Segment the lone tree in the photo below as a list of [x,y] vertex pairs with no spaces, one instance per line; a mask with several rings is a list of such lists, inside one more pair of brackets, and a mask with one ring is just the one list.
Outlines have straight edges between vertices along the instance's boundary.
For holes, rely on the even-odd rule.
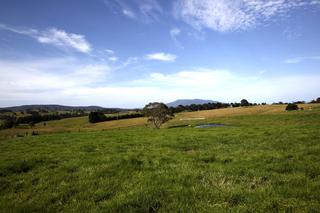
[[298,110],[298,108],[299,110],[298,105],[290,103],[289,103],[286,108],[287,111]]
[[169,120],[172,116],[172,114],[170,110],[164,103],[154,102],[146,105],[143,109],[143,114],[148,117],[148,122],[152,123],[155,128],[160,128],[162,124]]
[[240,105],[243,106],[249,106],[249,102],[245,99],[242,99]]

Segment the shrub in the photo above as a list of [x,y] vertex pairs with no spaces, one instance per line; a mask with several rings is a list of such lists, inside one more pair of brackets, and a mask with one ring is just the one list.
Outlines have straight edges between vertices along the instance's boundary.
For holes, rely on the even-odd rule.
[[39,133],[35,131],[32,131],[31,134],[32,136],[36,136],[40,134]]
[[242,99],[240,103],[241,106],[249,106],[250,105],[248,101],[246,99]]
[[287,111],[298,110],[298,108],[299,110],[298,105],[289,103],[286,108]]
[[102,122],[106,120],[106,115],[105,117],[104,113],[96,111],[94,112],[90,112],[89,117],[89,122],[92,123]]
[[1,123],[0,121],[0,129],[4,129],[11,128],[17,124],[16,121],[16,117],[12,116],[3,116],[3,118],[1,119],[3,119]]

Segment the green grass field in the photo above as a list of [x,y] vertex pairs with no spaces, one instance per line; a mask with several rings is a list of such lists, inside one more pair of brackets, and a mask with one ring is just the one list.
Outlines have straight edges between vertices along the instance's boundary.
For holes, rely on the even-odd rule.
[[[89,124],[86,118],[74,118],[48,122],[45,126],[39,122],[34,129],[39,132],[39,136],[13,137],[14,134],[32,130],[20,128],[0,131],[1,138],[0,147],[0,212],[320,212],[320,105],[304,105],[305,110],[290,112],[284,112],[284,106],[262,106],[243,108],[214,110],[179,114],[161,129],[157,130],[146,127],[144,118],[105,122],[97,124]],[[192,128],[200,123],[221,123],[227,126],[205,129]],[[183,124],[189,124],[192,126],[171,128]],[[203,120],[186,120],[189,118],[203,118]]]

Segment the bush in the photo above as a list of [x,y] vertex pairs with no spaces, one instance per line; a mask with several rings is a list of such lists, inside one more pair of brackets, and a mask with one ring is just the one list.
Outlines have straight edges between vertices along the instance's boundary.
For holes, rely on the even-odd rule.
[[40,135],[39,134],[39,133],[35,131],[32,131],[31,135],[34,136]]
[[3,116],[2,121],[0,120],[1,121],[0,124],[0,129],[6,129],[11,128],[17,124],[16,119],[13,115],[12,117],[10,116]]
[[89,117],[89,122],[92,123],[102,122],[106,120],[106,115],[105,117],[104,113],[96,111],[97,112],[90,112]]
[[240,103],[241,106],[249,106],[250,105],[248,101],[246,99],[242,99]]
[[286,108],[287,111],[298,110],[298,108],[299,110],[298,105],[289,103]]

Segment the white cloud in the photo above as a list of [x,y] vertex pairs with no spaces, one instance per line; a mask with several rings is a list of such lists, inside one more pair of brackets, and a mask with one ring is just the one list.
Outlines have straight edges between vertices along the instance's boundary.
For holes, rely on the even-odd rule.
[[114,54],[115,53],[114,50],[108,49],[106,49],[103,51],[109,54]]
[[[138,80],[133,82],[133,85],[148,87],[161,90],[159,97],[159,100],[166,102],[181,98],[196,98],[211,99],[228,102],[239,101],[243,98],[247,98],[251,101],[261,102],[290,101],[294,101],[298,99],[307,100],[307,101],[318,96],[317,91],[320,91],[320,74],[314,74],[286,75],[283,76],[271,77],[258,73],[252,76],[241,76],[233,72],[226,70],[216,70],[200,68],[188,70],[168,74],[158,73],[153,73],[147,78]],[[297,85],[302,85],[299,87],[295,86]]]
[[154,53],[146,55],[145,58],[148,60],[155,60],[169,62],[174,62],[176,60],[176,56],[172,54],[168,53],[158,52],[159,53]]
[[157,0],[140,0],[138,5],[139,9],[144,17],[146,21],[150,21],[157,20],[159,19],[159,15],[162,14],[162,9]]
[[[23,61],[0,60],[0,107],[21,104],[44,103],[54,103],[72,105],[91,105],[95,104],[113,107],[121,106],[126,107],[138,106],[145,101],[147,96],[149,97],[157,93],[156,89],[137,86],[120,86],[112,84],[110,79],[113,75],[112,68],[104,64],[90,63],[86,63],[73,58],[59,58],[55,59],[43,59]],[[129,60],[135,60],[133,57]]]
[[178,28],[172,28],[170,31],[170,36],[173,38],[177,37],[181,32],[182,31]]
[[106,80],[111,73],[111,68],[104,64],[82,64],[81,61],[72,58],[60,59],[53,59],[30,61],[0,61],[0,71],[1,75],[0,84],[1,92],[0,97],[9,96],[12,91],[25,92],[56,90],[63,90],[63,89],[95,84]]
[[104,50],[99,50],[92,53],[90,53],[91,58],[93,58],[100,61],[104,62],[108,62],[109,61],[113,62],[113,63],[118,61],[119,59],[117,55],[116,55],[114,50],[108,49],[102,49]]
[[208,86],[220,84],[221,82],[225,82],[233,79],[234,78],[233,74],[228,71],[222,70],[199,69],[195,70],[192,70],[180,71],[176,73],[166,75],[161,73],[151,73],[150,78],[149,77],[148,82],[152,82],[152,84],[159,84],[168,87],[177,86],[181,86],[185,87],[187,86],[196,87],[199,85],[204,86]]
[[160,5],[157,0],[141,0],[137,1],[123,0],[109,0],[107,1],[105,0],[104,3],[113,13],[117,14],[121,14],[129,18],[134,19],[140,20],[146,22],[150,22],[159,20],[159,16],[163,13],[162,7]]
[[130,57],[128,58],[119,65],[113,68],[116,70],[124,69],[125,68],[129,66],[130,65],[137,63],[139,60],[139,58],[137,57]]
[[292,58],[284,60],[284,63],[288,64],[292,64],[301,62],[303,59],[304,58]]
[[282,32],[282,34],[287,40],[292,41],[297,39],[302,36],[302,33],[300,33],[304,31],[301,29],[293,29],[291,25],[289,29],[289,27]]
[[136,16],[134,12],[132,10],[128,9],[123,9],[122,12],[124,15],[130,18],[135,18]]
[[284,63],[288,64],[292,64],[299,63],[306,60],[320,60],[320,56],[312,56],[310,57],[299,57],[291,58],[284,60]]
[[115,56],[111,56],[113,57],[110,57],[107,59],[113,62],[117,61],[119,59]]
[[174,13],[176,18],[184,20],[187,23],[199,30],[203,28],[207,28],[216,31],[223,32],[245,30],[256,26],[277,16],[285,16],[291,9],[299,7],[320,5],[320,1],[316,0],[312,1],[296,0],[268,0],[270,1],[262,0],[208,0],[204,1],[200,0],[179,0],[175,5]]
[[169,32],[171,38],[176,46],[180,48],[184,48],[183,47],[179,41],[178,41],[177,37],[181,34],[181,30],[178,28],[172,28]]
[[51,29],[41,32],[39,35],[35,35],[35,36],[40,43],[50,44],[55,46],[62,47],[70,48],[76,50],[80,52],[87,53],[91,51],[91,47],[89,43],[89,42],[86,41],[85,36],[78,34],[68,33],[62,30],[59,30],[55,28],[51,28]]
[[64,49],[71,49],[80,52],[84,53],[88,53],[91,51],[91,47],[90,43],[86,40],[84,35],[71,33],[68,33],[63,30],[60,30],[55,28],[51,28],[46,30],[40,31],[36,29],[27,28],[23,29],[12,27],[2,24],[0,24],[0,29],[6,30],[20,34],[26,35],[36,39],[37,41],[41,43],[48,44]]
[[211,99],[228,102],[239,101],[243,98],[256,102],[291,101],[299,99],[309,100],[318,96],[320,76],[319,74],[307,74],[270,77],[266,75],[242,76],[227,70],[216,70],[200,68],[188,70],[183,70],[171,73],[152,73],[146,77],[138,77],[133,81],[122,79],[120,83],[110,79],[115,74],[111,68],[103,64],[90,63],[86,64],[73,58],[30,61],[6,61],[0,60],[0,106],[4,106],[20,104],[49,103],[72,105],[99,105],[109,107],[142,107],[150,101],[157,101],[168,102],[180,98],[196,98]]

